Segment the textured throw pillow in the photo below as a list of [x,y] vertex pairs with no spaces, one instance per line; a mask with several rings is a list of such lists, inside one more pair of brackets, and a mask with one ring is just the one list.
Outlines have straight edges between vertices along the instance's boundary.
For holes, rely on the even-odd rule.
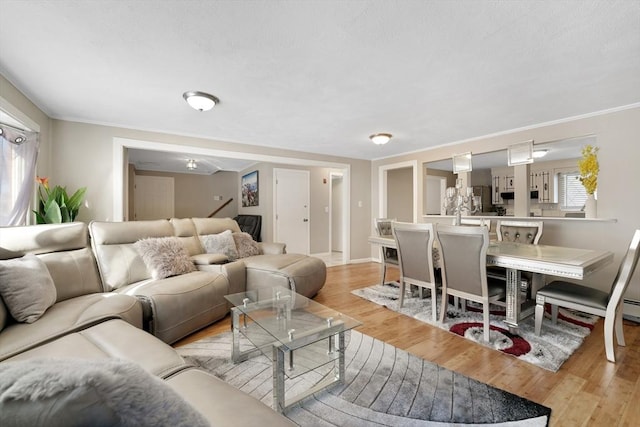
[[253,240],[252,236],[247,233],[243,232],[235,232],[233,236],[238,254],[238,258],[243,258],[260,254],[260,249],[258,244]]
[[227,230],[221,233],[205,235],[200,236],[200,239],[204,248],[207,253],[217,253],[226,255],[231,262],[238,258],[238,254],[232,232],[231,230]]
[[186,249],[178,237],[164,237],[162,238],[148,238],[139,240],[133,245],[141,256],[147,268],[151,273],[153,279],[160,279],[177,275],[185,274],[197,270],[190,258]]
[[0,423],[3,427],[20,426],[158,426],[176,427],[209,426],[204,416],[189,404],[169,386],[134,363],[116,359],[102,359],[98,360],[37,358],[16,362],[7,362],[0,365]]
[[44,262],[35,255],[26,255],[21,258],[0,261],[0,295],[13,318],[18,322],[33,323],[43,315],[46,310],[56,302],[57,294],[53,280]]

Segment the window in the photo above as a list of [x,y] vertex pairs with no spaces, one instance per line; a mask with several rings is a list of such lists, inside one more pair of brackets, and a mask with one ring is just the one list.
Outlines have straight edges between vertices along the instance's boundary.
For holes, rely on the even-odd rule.
[[13,122],[7,125],[6,117],[1,117],[5,123],[0,122],[0,226],[22,225],[26,223],[30,204],[35,186],[34,182],[38,148],[37,133],[29,131],[16,127]]
[[579,211],[583,209],[587,198],[587,194],[585,189],[579,180],[580,174],[576,171],[569,172],[562,172],[558,174],[558,198],[560,210],[567,211]]

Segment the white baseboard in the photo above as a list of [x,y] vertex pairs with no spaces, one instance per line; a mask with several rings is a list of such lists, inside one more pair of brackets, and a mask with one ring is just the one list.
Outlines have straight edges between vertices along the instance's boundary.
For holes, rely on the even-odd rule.
[[363,258],[361,259],[352,259],[348,262],[351,264],[365,263],[372,262],[379,262],[374,259],[370,258]]

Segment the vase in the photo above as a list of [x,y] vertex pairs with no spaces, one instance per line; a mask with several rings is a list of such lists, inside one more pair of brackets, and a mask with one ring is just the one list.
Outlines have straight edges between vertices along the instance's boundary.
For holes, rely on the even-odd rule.
[[593,194],[589,194],[587,197],[585,204],[585,218],[596,218],[597,216],[597,201],[594,196]]

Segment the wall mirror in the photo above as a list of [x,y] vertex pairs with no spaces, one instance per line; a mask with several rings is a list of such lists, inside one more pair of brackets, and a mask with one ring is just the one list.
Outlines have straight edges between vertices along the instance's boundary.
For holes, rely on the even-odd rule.
[[[474,188],[474,194],[483,197],[483,211],[476,215],[506,215],[513,214],[513,199],[503,200],[499,195],[503,192],[507,193],[515,191],[515,185],[509,190],[499,187],[497,194],[493,194],[495,185],[493,181],[492,170],[501,169],[506,176],[513,176],[513,167],[508,167],[508,149],[498,151],[476,154],[471,157],[472,169],[468,177],[468,185]],[[533,164],[529,165],[531,170],[543,168],[554,171],[567,170],[573,168],[577,170],[577,159],[581,157],[581,149],[587,145],[597,145],[597,139],[594,134],[560,140],[540,142],[532,145]],[[423,213],[430,215],[446,215],[442,208],[442,197],[446,188],[455,185],[455,177],[452,160],[450,158],[431,162],[426,162],[423,166],[426,175]],[[538,199],[531,199],[532,214],[557,217],[566,215],[557,202],[540,203]],[[531,182],[531,187],[535,186],[535,176]],[[553,189],[558,192],[558,187]]]

